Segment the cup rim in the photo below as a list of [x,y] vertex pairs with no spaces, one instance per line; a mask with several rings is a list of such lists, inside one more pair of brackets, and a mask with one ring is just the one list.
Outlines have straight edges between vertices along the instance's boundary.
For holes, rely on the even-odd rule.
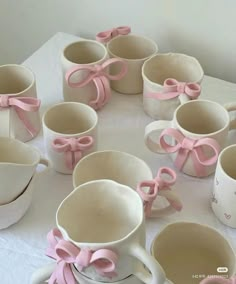
[[[60,136],[71,137],[76,137],[79,135],[83,135],[87,133],[93,131],[91,130],[95,129],[98,123],[98,116],[95,110],[89,106],[85,104],[77,102],[60,102],[62,103],[58,103],[51,106],[45,111],[42,117],[42,121],[45,128],[47,128],[51,132],[56,135]],[[88,129],[82,132],[81,132],[70,134],[59,132],[54,131],[52,128],[48,127],[48,126],[45,122],[45,118],[48,113],[53,109],[59,106],[63,106],[65,105],[76,105],[79,107],[86,109],[91,113],[92,113],[95,119],[95,120],[92,126]]]
[[153,175],[151,170],[147,163],[145,161],[138,157],[129,153],[117,150],[101,150],[103,151],[99,151],[93,152],[83,157],[82,158],[76,165],[74,169],[72,174],[73,186],[74,188],[79,186],[75,184],[75,180],[77,169],[81,164],[85,160],[91,159],[91,157],[99,155],[114,153],[120,155],[127,157],[132,158],[141,163],[148,169],[151,177],[153,178]]
[[11,68],[19,68],[23,69],[27,71],[31,77],[31,82],[29,86],[23,90],[19,92],[11,94],[2,94],[0,93],[1,96],[8,96],[10,97],[15,96],[19,96],[24,93],[28,91],[28,90],[32,88],[35,83],[36,80],[35,75],[31,69],[30,68],[23,65],[17,64],[5,64],[0,66],[0,70],[2,68],[10,67]]
[[[149,62],[157,57],[161,57],[174,56],[174,55],[183,57],[190,58],[197,64],[201,74],[198,80],[191,82],[192,83],[201,83],[202,80],[204,76],[204,72],[200,63],[195,57],[183,53],[179,53],[169,52],[167,53],[161,53],[155,54],[151,57],[147,59],[144,63],[142,67],[142,72],[143,80],[147,81],[150,85],[157,86],[155,85],[162,86],[163,86],[163,84],[159,84],[149,79],[146,74],[145,71],[146,66]],[[166,79],[168,79],[167,77]]]
[[162,228],[160,232],[155,235],[151,243],[150,248],[150,253],[154,258],[154,247],[155,243],[160,235],[167,229],[170,227],[174,226],[183,225],[196,225],[200,227],[204,228],[213,232],[217,234],[226,242],[228,246],[231,251],[234,258],[234,263],[233,267],[234,273],[236,269],[236,255],[232,246],[228,239],[218,230],[206,224],[196,223],[198,222],[184,221],[176,221],[178,222],[173,222],[166,225]]
[[[112,56],[112,57],[116,58],[120,58],[126,61],[132,62],[143,61],[143,60],[145,61],[156,54],[158,52],[159,48],[156,42],[150,38],[149,38],[145,36],[133,34],[130,34],[126,35],[120,35],[111,39],[107,44],[107,50]],[[151,54],[148,56],[137,59],[133,59],[125,58],[118,56],[112,52],[111,51],[109,47],[112,42],[118,40],[122,37],[122,38],[127,37],[135,37],[141,39],[145,39],[143,40],[149,41],[149,42],[155,49],[155,51]]]
[[[65,60],[70,63],[77,65],[89,65],[87,66],[98,64],[106,59],[108,54],[106,47],[101,43],[95,40],[86,39],[82,39],[73,42],[65,46],[62,51],[62,55],[64,59]],[[86,42],[96,44],[102,48],[104,52],[104,56],[98,60],[90,63],[77,63],[70,60],[65,56],[65,53],[66,49],[70,47],[75,44],[81,43],[82,42]]]
[[236,183],[236,179],[232,178],[231,176],[227,174],[222,165],[222,158],[225,153],[226,152],[233,148],[236,148],[236,144],[231,144],[233,145],[230,145],[224,148],[220,153],[218,159],[219,162],[218,163],[220,167],[221,170],[225,176],[233,182]]
[[142,224],[144,219],[144,214],[142,210],[140,220],[138,223],[130,232],[123,237],[117,240],[106,242],[98,242],[100,243],[93,242],[87,243],[89,242],[82,242],[73,240],[73,239],[64,228],[59,223],[58,219],[58,215],[59,211],[66,200],[70,199],[75,193],[76,195],[76,191],[81,190],[81,188],[90,184],[103,183],[108,183],[125,188],[131,192],[133,192],[130,194],[136,195],[137,199],[137,202],[141,203],[140,204],[141,208],[143,208],[143,203],[137,192],[130,187],[123,184],[121,184],[112,180],[104,179],[100,179],[102,180],[95,180],[87,182],[73,189],[73,190],[60,204],[56,212],[56,224],[60,231],[67,236],[68,239],[77,245],[80,246],[90,247],[91,245],[95,247],[105,246],[107,247],[116,245],[124,241],[129,239],[137,230]]
[[[190,136],[196,136],[200,138],[203,138],[207,136],[209,138],[218,134],[223,131],[229,127],[230,119],[228,111],[222,106],[218,103],[213,101],[200,99],[196,99],[198,100],[190,100],[183,104],[181,104],[176,108],[172,121],[175,121],[177,125],[177,128],[183,133]],[[224,127],[213,132],[207,133],[195,133],[188,130],[187,130],[180,125],[178,120],[177,119],[177,114],[179,110],[183,107],[186,107],[187,104],[196,104],[199,103],[209,103],[207,104],[217,105],[217,106],[222,108],[222,111],[226,114],[227,118],[227,122]]]
[[19,140],[13,138],[7,137],[0,137],[0,145],[1,143],[1,142],[8,143],[13,143],[17,146],[18,144],[20,147],[24,147],[24,149],[27,149],[33,152],[38,156],[36,161],[35,162],[26,164],[21,163],[5,162],[0,162],[1,163],[5,165],[11,165],[25,167],[31,167],[37,165],[39,163],[41,155],[40,154],[39,150],[35,147],[31,145],[24,143]]

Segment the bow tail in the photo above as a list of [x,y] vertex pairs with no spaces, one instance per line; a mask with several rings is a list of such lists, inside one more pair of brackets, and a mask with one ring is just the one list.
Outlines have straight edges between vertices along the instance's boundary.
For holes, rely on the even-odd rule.
[[91,100],[89,103],[90,106],[96,110],[100,109],[103,105],[103,103],[105,99],[105,92],[104,85],[103,85],[101,77],[95,77],[93,80],[94,83],[96,87],[97,91],[97,96],[95,100]]
[[63,262],[59,262],[56,268],[52,274],[48,282],[50,284],[76,284],[76,281],[70,266],[70,264]]
[[74,168],[78,162],[79,162],[82,157],[82,152],[80,151],[76,151],[75,153],[74,151],[72,155],[73,159],[72,165],[73,169],[74,169]]
[[67,165],[68,169],[73,170],[74,162],[73,164],[74,158],[73,152],[69,151],[66,151],[64,155],[65,155],[65,159],[66,167]]
[[32,137],[36,136],[37,132],[36,130],[31,123],[27,118],[22,110],[16,107],[14,107],[14,109],[16,112],[20,120],[21,120]]
[[196,150],[195,148],[191,154],[191,155],[193,162],[197,177],[201,177],[206,175],[206,165],[205,165],[200,162],[206,160],[205,156],[204,155],[203,149],[200,147],[199,146]]
[[189,154],[189,150],[181,148],[178,151],[177,156],[174,162],[174,165],[181,171],[184,166],[185,162],[186,162],[190,153]]

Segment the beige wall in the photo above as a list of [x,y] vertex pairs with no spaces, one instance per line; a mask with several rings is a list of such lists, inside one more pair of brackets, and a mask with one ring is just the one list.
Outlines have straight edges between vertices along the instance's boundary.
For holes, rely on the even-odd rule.
[[21,62],[51,36],[58,31],[63,31],[93,38],[98,31],[121,25],[130,25],[135,33],[144,34],[153,38],[157,41],[161,52],[167,52],[171,51],[187,53],[198,58],[207,74],[230,81],[236,82],[236,20],[235,16],[236,6],[236,1],[230,0],[67,0],[0,0],[0,63],[15,62]]

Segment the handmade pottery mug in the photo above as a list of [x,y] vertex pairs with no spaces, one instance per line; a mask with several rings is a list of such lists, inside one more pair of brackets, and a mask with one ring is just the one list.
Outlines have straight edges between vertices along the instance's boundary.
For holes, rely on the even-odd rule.
[[143,94],[143,101],[144,111],[150,116],[155,119],[172,119],[175,109],[182,103],[184,103],[189,100],[196,99],[200,95],[201,89],[200,84],[203,78],[204,74],[202,67],[196,58],[184,54],[172,53],[165,54],[158,54],[150,58],[143,64],[142,75],[144,83]]
[[[226,239],[217,231],[213,228],[195,223],[181,222],[177,222],[169,225],[160,232],[154,239],[151,246],[151,253],[160,264],[165,271],[167,279],[171,281],[175,284],[199,284],[204,279],[205,283],[220,284],[233,283],[228,281],[222,282],[217,282],[220,277],[230,278],[234,275],[236,266],[236,260],[234,251]],[[215,282],[211,281],[215,278]]]
[[[120,59],[109,59],[106,48],[99,42],[91,40],[82,40],[72,43],[64,48],[61,58],[63,81],[63,90],[64,100],[84,103],[89,105],[96,110],[102,108],[109,100],[111,96],[110,84],[110,80],[119,80],[127,73],[127,67],[125,62]],[[114,65],[118,67],[117,71],[111,75],[108,69]]]
[[15,199],[23,192],[35,173],[38,165],[41,164],[45,165],[47,168],[49,165],[49,161],[41,157],[40,153],[37,149],[18,140],[11,138],[4,137],[0,137],[0,178],[1,182],[0,191],[0,205],[6,204],[13,201]]
[[226,143],[229,130],[236,128],[235,120],[230,121],[229,111],[236,109],[236,104],[234,103],[228,104],[226,108],[215,102],[204,100],[193,100],[179,106],[174,113],[174,117],[172,121],[167,121],[163,120],[153,122],[146,126],[144,139],[147,146],[153,153],[170,153],[176,167],[185,173],[192,176],[203,177],[212,174],[215,170],[217,160],[220,150],[224,148]]
[[[139,158],[125,152],[110,150],[100,151],[89,154],[80,160],[73,171],[73,184],[74,188],[79,186],[84,183],[94,180],[107,179],[112,180],[130,187],[137,191],[143,200],[146,217],[159,217],[171,214],[182,209],[182,203],[176,194],[170,190],[176,179],[176,175],[174,171],[168,168],[161,168],[158,172],[157,177],[153,178],[151,170],[145,162]],[[164,201],[169,203],[160,208],[160,206],[155,206],[155,200],[158,199],[163,198]],[[167,174],[167,178],[163,176]]]
[[0,119],[1,123],[0,128],[0,136],[15,138],[24,142],[28,141],[35,137],[39,132],[41,128],[40,118],[39,114],[40,102],[37,98],[36,85],[35,77],[31,70],[22,65],[9,64],[0,66]]
[[[120,93],[127,94],[136,94],[141,93],[143,89],[142,68],[143,63],[150,57],[158,52],[158,48],[156,43],[152,40],[148,38],[141,36],[130,34],[126,35],[122,35],[112,38],[107,44],[107,48],[110,58],[116,58],[124,60],[128,66],[128,70],[125,76],[121,79],[116,81],[112,81],[111,84],[112,89]],[[110,69],[112,75],[118,72],[119,65],[112,65]]]
[[214,181],[213,192],[213,196],[211,202],[211,204],[213,211],[219,220],[226,225],[231,227],[236,228],[236,208],[235,204],[236,194],[236,145],[231,145],[224,149],[220,154],[218,159]]
[[90,107],[84,104],[73,102],[64,102],[53,106],[47,110],[43,116],[43,127],[45,146],[49,157],[55,170],[61,173],[68,174],[72,174],[74,168],[77,163],[83,156],[96,150],[97,146],[97,126],[98,120],[97,113]]
[[[47,255],[57,260],[57,265],[52,271],[50,281],[59,282],[59,284],[62,277],[69,283],[73,283],[70,279],[74,279],[74,274],[78,270],[83,275],[93,280],[103,282],[116,282],[121,281],[133,275],[145,283],[151,283],[153,284],[165,282],[165,275],[158,263],[145,249],[145,221],[142,201],[139,196],[133,189],[110,180],[99,180],[86,183],[78,187],[62,202],[57,211],[56,216],[57,229],[52,230],[48,235],[49,246],[47,250]],[[45,276],[47,277],[50,268],[45,270]],[[74,265],[73,274],[71,269]]]

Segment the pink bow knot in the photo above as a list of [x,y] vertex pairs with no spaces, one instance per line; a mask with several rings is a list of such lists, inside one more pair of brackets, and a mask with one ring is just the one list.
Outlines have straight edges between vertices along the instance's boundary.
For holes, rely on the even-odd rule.
[[57,229],[54,229],[49,232],[47,237],[49,244],[49,246],[46,251],[46,255],[56,260],[57,261],[57,265],[51,276],[49,280],[49,284],[66,284],[68,283],[73,284],[77,283],[72,272],[70,264],[77,264],[80,270],[93,265],[96,271],[102,276],[111,278],[117,275],[115,271],[118,255],[111,250],[105,249],[100,249],[94,252],[88,249],[81,249],[76,246],[70,242],[63,239],[61,232]]
[[172,99],[177,97],[181,94],[185,94],[186,95],[191,99],[195,99],[200,95],[201,91],[201,86],[197,83],[192,83],[180,82],[175,79],[169,78],[164,81],[163,89],[163,93],[148,93],[147,92],[146,97],[161,100],[167,100]]
[[2,110],[1,109],[13,107],[15,111],[19,118],[25,126],[27,130],[33,138],[35,136],[37,131],[36,131],[31,123],[27,118],[25,115],[25,112],[35,112],[39,110],[40,106],[40,102],[41,101],[36,98],[30,97],[16,97],[8,95],[0,95],[0,111]]
[[89,149],[93,146],[94,142],[94,138],[91,136],[84,136],[77,138],[73,138],[61,137],[57,138],[52,141],[52,147],[56,152],[61,153],[65,153],[65,161],[68,168],[68,169],[73,170],[75,166],[79,161],[82,158],[83,152]]
[[[137,187],[137,191],[142,199],[144,204],[144,209],[146,217],[148,217],[151,215],[151,211],[153,203],[155,200],[160,190],[170,190],[170,186],[174,184],[176,180],[176,174],[172,169],[163,167],[159,169],[159,170],[156,177],[152,180],[143,181],[139,183]],[[164,173],[165,174],[169,176],[168,180],[163,177]],[[148,188],[148,191],[144,191],[143,188],[146,188],[144,187]],[[177,206],[173,202],[173,207]],[[177,209],[179,212],[180,208],[179,207],[175,209]]]
[[110,41],[113,38],[119,35],[126,35],[130,33],[131,32],[131,28],[127,26],[119,26],[121,27],[113,28],[110,30],[99,32],[96,36],[96,40],[102,43],[106,43]]
[[[201,177],[205,175],[205,167],[213,165],[216,163],[220,151],[220,147],[218,143],[215,139],[210,138],[192,139],[184,136],[180,131],[173,128],[170,128],[163,130],[160,136],[160,144],[163,149],[168,153],[172,153],[177,152],[177,156],[174,163],[176,167],[180,170],[182,169],[188,159],[189,155],[191,157],[197,176]],[[207,147],[212,150],[213,154],[209,157],[206,156],[203,150],[203,147]],[[171,145],[166,142],[165,136],[169,136],[175,140],[175,145]]]
[[[109,80],[119,80],[126,75],[128,69],[127,64],[124,60],[117,58],[113,58],[107,60],[100,65],[77,65],[73,67],[67,71],[65,77],[67,82],[70,87],[75,88],[81,88],[92,82],[95,84],[97,92],[97,96],[95,100],[91,100],[88,104],[96,110],[102,107],[110,100],[111,94],[110,84]],[[117,74],[111,75],[107,70],[110,66],[116,64],[120,64],[121,68]],[[72,82],[72,76],[75,74],[79,75],[76,82]],[[83,71],[87,71],[87,75],[84,77],[79,73]]]

